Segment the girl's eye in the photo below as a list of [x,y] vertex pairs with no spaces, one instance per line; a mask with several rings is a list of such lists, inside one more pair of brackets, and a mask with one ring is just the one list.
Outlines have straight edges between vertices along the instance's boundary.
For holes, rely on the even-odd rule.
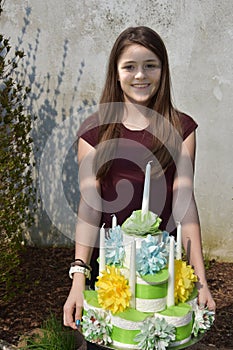
[[125,66],[122,68],[128,71],[133,71],[134,67],[133,65],[128,65],[126,66]]
[[146,64],[144,67],[145,70],[153,70],[159,68],[159,65],[153,64]]
[[[152,71],[157,69],[160,68],[160,65],[156,63],[147,63],[143,65],[142,69],[145,71]],[[138,67],[132,64],[130,64],[123,66],[122,69],[128,72],[132,72],[136,70],[135,69],[139,68]]]

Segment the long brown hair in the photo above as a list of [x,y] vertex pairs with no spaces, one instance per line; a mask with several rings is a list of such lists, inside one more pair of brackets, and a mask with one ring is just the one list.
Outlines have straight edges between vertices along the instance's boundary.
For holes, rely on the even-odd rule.
[[[96,177],[101,180],[105,177],[111,165],[111,161],[108,161],[115,151],[116,143],[109,143],[106,147],[103,142],[106,141],[119,138],[120,134],[119,124],[123,114],[123,109],[124,95],[118,80],[118,63],[119,59],[126,47],[135,44],[141,45],[153,52],[160,59],[161,65],[161,74],[160,85],[156,94],[152,97],[147,106],[151,110],[150,127],[153,135],[153,140],[152,151],[164,172],[169,167],[177,156],[180,149],[180,137],[176,136],[181,134],[181,127],[178,113],[172,104],[171,97],[169,65],[167,51],[162,39],[153,29],[143,26],[131,27],[123,31],[116,40],[111,51],[109,59],[106,79],[100,100],[99,116],[100,120],[99,135],[99,143],[97,149],[95,160]],[[166,118],[167,122],[160,122]],[[98,164],[103,164],[99,169]],[[155,117],[157,114],[160,118]]]

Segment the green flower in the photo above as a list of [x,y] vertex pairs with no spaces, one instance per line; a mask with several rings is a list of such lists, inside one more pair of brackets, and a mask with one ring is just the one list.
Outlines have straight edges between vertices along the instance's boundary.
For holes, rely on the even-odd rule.
[[142,218],[142,212],[141,210],[137,210],[132,213],[130,217],[126,219],[122,226],[123,231],[128,234],[132,234],[142,236],[149,234],[153,235],[162,233],[160,229],[159,231],[159,226],[162,220],[158,217],[158,215],[150,211],[144,216],[143,221]]

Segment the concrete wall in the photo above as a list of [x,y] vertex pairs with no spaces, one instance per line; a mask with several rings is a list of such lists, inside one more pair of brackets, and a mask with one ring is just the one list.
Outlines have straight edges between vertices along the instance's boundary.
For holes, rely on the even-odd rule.
[[[54,129],[58,129],[62,122],[74,118],[78,125],[81,112],[87,113],[87,107],[98,100],[105,76],[106,60],[115,38],[122,30],[131,25],[146,25],[152,27],[163,37],[169,53],[175,104],[184,111],[192,115],[199,125],[197,136],[196,194],[202,226],[203,241],[206,254],[211,257],[218,257],[224,260],[233,260],[233,208],[232,123],[233,104],[232,99],[233,71],[232,59],[233,55],[232,0],[219,1],[215,0],[146,0],[142,1],[108,0],[49,0],[45,1],[31,0],[6,0],[0,24],[1,31],[11,38],[12,47],[24,48],[26,55],[22,72],[22,76],[32,88],[32,92],[29,109],[38,116],[33,129],[35,140],[35,157],[40,160],[44,153],[46,142]],[[46,202],[38,205],[38,214],[35,226],[31,235],[33,242],[40,244],[53,244],[68,243],[72,235],[74,222],[66,228],[55,223],[62,234],[53,226],[45,210]],[[78,186],[75,162],[75,149],[70,147],[64,167],[62,177],[66,199],[74,211],[78,200]],[[48,184],[40,191],[49,190],[57,164],[47,170]],[[64,145],[65,138],[57,133],[56,140]],[[38,180],[39,165],[34,173]],[[56,187],[56,193],[63,189]],[[58,212],[60,219],[64,213]],[[63,123],[58,132],[64,129]],[[53,201],[58,203],[60,198]]]

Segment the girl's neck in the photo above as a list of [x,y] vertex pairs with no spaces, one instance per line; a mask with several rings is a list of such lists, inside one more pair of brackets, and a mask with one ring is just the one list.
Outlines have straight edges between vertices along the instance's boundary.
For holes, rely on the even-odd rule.
[[148,127],[149,123],[149,122],[148,118],[144,115],[146,115],[146,108],[142,106],[132,104],[128,103],[130,104],[125,104],[125,106],[122,121],[123,125],[127,128],[131,130],[142,130]]

